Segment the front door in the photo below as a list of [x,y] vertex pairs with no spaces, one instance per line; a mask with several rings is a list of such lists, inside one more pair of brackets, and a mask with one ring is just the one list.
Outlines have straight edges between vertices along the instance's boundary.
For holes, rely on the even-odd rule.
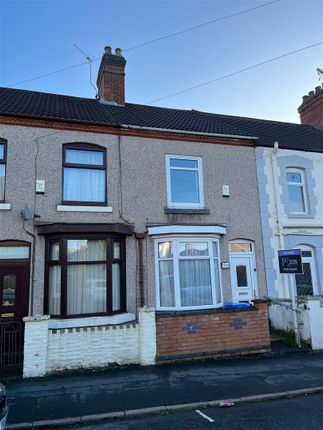
[[24,327],[22,319],[28,315],[29,273],[29,264],[23,263],[8,263],[0,263],[0,375],[4,375],[8,373],[16,373],[22,368],[23,360],[23,341]]
[[318,290],[317,285],[315,269],[315,262],[313,256],[313,252],[309,248],[305,248],[301,250],[302,258],[302,264],[303,274],[296,274],[295,277],[296,290],[297,296],[310,295],[314,295],[318,294]]
[[254,283],[253,266],[253,262],[252,255],[238,255],[234,253],[230,253],[230,269],[232,289],[233,302],[239,303],[240,302],[249,302],[254,299],[255,296],[254,291],[255,287]]

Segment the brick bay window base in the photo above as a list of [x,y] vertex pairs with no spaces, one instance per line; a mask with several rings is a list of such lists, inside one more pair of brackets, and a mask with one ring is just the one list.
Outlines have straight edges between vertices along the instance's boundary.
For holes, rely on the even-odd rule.
[[253,308],[241,309],[222,309],[191,311],[169,312],[156,312],[157,343],[157,363],[204,358],[216,358],[245,355],[268,352],[270,351],[270,339],[268,319],[268,306],[265,300],[255,300]]

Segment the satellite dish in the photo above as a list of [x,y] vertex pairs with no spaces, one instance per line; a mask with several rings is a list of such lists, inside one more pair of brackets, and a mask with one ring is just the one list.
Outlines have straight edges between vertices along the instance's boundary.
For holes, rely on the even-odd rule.
[[29,208],[27,204],[25,202],[23,211],[21,213],[22,216],[25,221],[34,221],[35,218],[40,218],[40,215],[34,214],[32,212]]

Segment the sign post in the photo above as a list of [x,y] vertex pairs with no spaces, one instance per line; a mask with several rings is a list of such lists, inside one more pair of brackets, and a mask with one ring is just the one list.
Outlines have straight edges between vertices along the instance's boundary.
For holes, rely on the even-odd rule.
[[[279,263],[280,273],[287,274],[303,274],[301,251],[300,249],[292,249],[290,250],[284,250],[278,251],[278,255]],[[295,331],[296,343],[300,348],[300,336],[298,327],[296,303],[296,288],[293,283],[291,278],[289,276],[288,283],[292,302],[293,316]]]

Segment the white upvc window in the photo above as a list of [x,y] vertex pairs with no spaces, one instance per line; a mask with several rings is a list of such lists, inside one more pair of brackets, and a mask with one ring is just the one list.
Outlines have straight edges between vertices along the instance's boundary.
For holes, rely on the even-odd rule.
[[307,213],[307,207],[305,187],[305,183],[304,172],[302,169],[292,168],[288,168],[286,171],[287,182],[288,192],[288,198],[289,212],[296,214],[302,214]]
[[204,208],[203,185],[202,159],[199,157],[184,156],[170,155],[166,155],[167,188],[168,203],[168,207],[173,208]]
[[216,308],[223,305],[219,257],[219,244],[218,239],[212,238],[179,238],[169,238],[157,239],[155,243],[157,299],[157,309],[162,310],[182,310]]

